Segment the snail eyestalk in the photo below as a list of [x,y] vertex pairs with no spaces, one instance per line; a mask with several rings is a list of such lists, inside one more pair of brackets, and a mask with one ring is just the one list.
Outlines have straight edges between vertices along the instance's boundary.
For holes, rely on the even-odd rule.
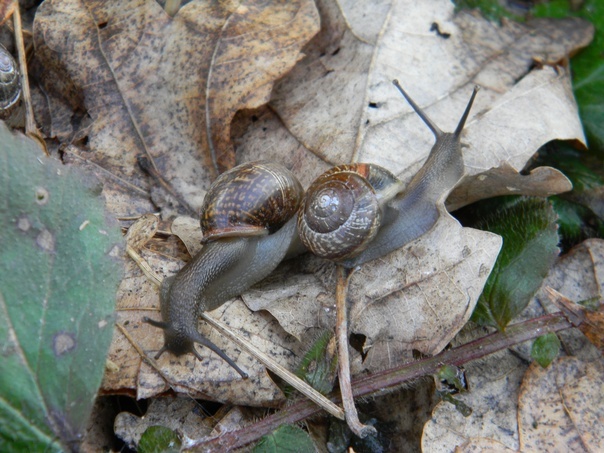
[[433,122],[413,100],[406,92],[399,83],[396,78],[393,83],[418,115],[430,129],[433,133],[437,139],[443,135],[443,131]]
[[474,86],[473,92],[464,112],[454,133],[455,137],[459,137],[465,125],[465,123],[468,117],[474,101],[480,87]]

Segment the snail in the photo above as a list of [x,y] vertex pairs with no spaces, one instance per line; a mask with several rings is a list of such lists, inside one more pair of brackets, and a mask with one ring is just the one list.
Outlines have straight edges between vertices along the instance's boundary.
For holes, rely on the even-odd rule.
[[164,344],[155,357],[159,358],[164,352],[168,351],[178,356],[191,352],[201,361],[201,356],[195,348],[195,342],[206,346],[216,353],[243,377],[248,377],[227,355],[197,330],[197,320],[201,312],[213,310],[269,275],[283,259],[297,236],[295,232],[296,223],[295,216],[303,195],[302,186],[291,172],[281,165],[273,162],[250,162],[238,166],[220,175],[206,194],[201,210],[201,226],[204,236],[204,248],[174,276],[164,279],[160,291],[161,322],[147,318],[143,321],[164,330]]
[[0,44],[0,115],[5,116],[5,113],[9,111],[10,108],[16,104],[19,99],[21,91],[19,72],[17,64],[12,56],[5,47]]
[[464,167],[461,149],[460,137],[478,90],[475,88],[454,133],[445,133],[436,126],[395,80],[394,84],[435,136],[436,141],[426,161],[404,190],[401,182],[388,170],[373,164],[357,164],[335,167],[322,175],[309,187],[298,214],[297,225],[301,241],[312,252],[321,257],[337,261],[345,267],[352,268],[384,255],[403,246],[430,230],[438,218],[437,202],[442,202],[463,176]]

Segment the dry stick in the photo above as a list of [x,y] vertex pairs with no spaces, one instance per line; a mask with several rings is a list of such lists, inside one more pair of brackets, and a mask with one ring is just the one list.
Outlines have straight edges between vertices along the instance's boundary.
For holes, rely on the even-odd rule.
[[[201,313],[201,317],[207,322],[238,345],[242,349],[246,351],[262,363],[269,369],[316,404],[335,417],[344,420],[345,418],[343,410],[311,386],[302,380],[255,347],[247,340],[232,331],[224,324],[205,313]],[[158,286],[161,286],[161,280],[150,267],[137,251],[131,247],[127,245],[127,253],[143,271],[147,278]]]
[[20,10],[17,0],[15,0],[16,6],[13,15],[15,41],[18,52],[19,65],[21,76],[21,84],[26,113],[25,117],[26,123],[25,125],[26,135],[36,140],[47,156],[50,156],[45,143],[38,130],[35,122],[28,78],[27,62],[26,60],[22,29],[21,23]]
[[289,384],[332,415],[342,420],[345,419],[345,412],[325,396],[317,392],[314,388],[280,365],[268,356],[255,347],[250,343],[233,332],[224,324],[205,313],[201,313],[201,317],[212,326],[220,331],[238,345],[242,349],[246,351],[283,379]]
[[[567,329],[574,326],[559,312],[506,327],[505,333],[497,332],[429,358],[406,364],[394,369],[384,371],[352,381],[353,394],[358,397],[373,395],[374,396],[391,391],[402,384],[426,375],[434,374],[443,364],[460,365],[486,356],[498,351],[548,333]],[[244,446],[272,432],[283,424],[294,424],[321,412],[308,401],[301,401],[277,412],[253,424],[239,430],[223,433],[219,436],[208,440],[195,442],[194,446],[202,448],[204,452],[227,451]]]
[[353,271],[342,266],[338,265],[337,270],[336,303],[336,336],[338,348],[338,367],[339,385],[347,423],[351,430],[358,436],[363,438],[371,434],[375,435],[377,432],[375,428],[369,425],[362,424],[359,419],[354,400],[351,383],[350,372],[349,347],[348,340],[347,306],[346,302],[347,296],[349,279]]

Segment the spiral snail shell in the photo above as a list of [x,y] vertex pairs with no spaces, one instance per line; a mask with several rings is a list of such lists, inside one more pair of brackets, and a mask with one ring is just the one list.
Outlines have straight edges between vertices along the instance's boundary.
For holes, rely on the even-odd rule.
[[0,110],[7,110],[17,102],[20,96],[21,90],[19,72],[17,64],[12,56],[5,47],[0,44]]
[[274,162],[259,161],[242,164],[220,175],[208,191],[201,209],[200,220],[204,244],[220,238],[233,237],[260,236],[273,233],[279,229],[296,213],[304,192],[300,183],[291,172],[281,165]]
[[377,165],[360,163],[334,167],[317,178],[308,189],[298,216],[297,226],[301,241],[311,252],[320,257],[335,260],[351,258],[363,251],[374,238],[378,231],[382,221],[384,204],[402,190],[402,184],[391,172]]

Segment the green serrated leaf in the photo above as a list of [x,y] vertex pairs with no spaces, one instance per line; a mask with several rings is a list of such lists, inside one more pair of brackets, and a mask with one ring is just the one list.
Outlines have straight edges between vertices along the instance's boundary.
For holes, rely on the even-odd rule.
[[306,452],[314,452],[315,448],[313,443],[307,432],[298,427],[290,425],[282,425],[270,435],[263,436],[252,451],[255,453]]
[[484,221],[478,223],[476,227],[500,234],[503,238],[503,246],[493,270],[490,275],[471,319],[482,325],[491,325],[503,331],[511,320],[523,310],[539,287],[558,253],[557,219],[550,203],[546,200],[541,199],[519,198],[515,203],[498,211]]
[[145,430],[138,444],[138,453],[175,453],[180,451],[181,443],[180,439],[176,433],[170,429],[162,426],[151,426]]
[[337,365],[337,355],[333,354],[328,351],[328,346],[333,335],[330,331],[326,331],[317,338],[303,358],[296,372],[297,376],[305,381],[322,394],[328,394],[333,388]]
[[0,319],[0,451],[53,451],[76,449],[85,429],[96,393],[102,379],[106,355],[112,338],[115,297],[122,272],[121,234],[115,222],[106,218],[99,185],[94,177],[64,166],[52,159],[44,157],[35,143],[21,135],[14,135],[0,122]]
[[554,333],[548,333],[536,339],[533,343],[531,350],[531,357],[544,368],[545,368],[558,356],[561,345],[558,336]]

